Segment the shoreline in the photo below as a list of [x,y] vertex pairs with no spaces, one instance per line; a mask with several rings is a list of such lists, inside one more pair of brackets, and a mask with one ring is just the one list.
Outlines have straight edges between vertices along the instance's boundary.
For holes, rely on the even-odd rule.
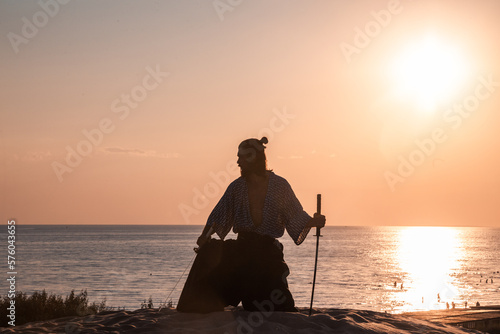
[[68,317],[51,320],[30,323],[10,328],[6,327],[0,328],[0,333],[21,333],[25,334],[44,333],[69,333],[73,334],[96,333],[182,333],[188,332],[193,333],[274,333],[278,332],[289,333],[328,333],[332,332],[360,334],[365,333],[420,333],[424,332],[441,333],[480,333],[480,332],[454,326],[441,322],[433,322],[414,315],[385,313],[370,311],[348,309],[314,308],[312,316],[308,316],[309,308],[299,308],[299,312],[288,313],[282,312],[249,312],[236,308],[228,309],[224,311],[205,314],[181,313],[172,308],[162,309],[140,309],[133,311],[105,311],[97,314],[80,317]]
[[403,313],[406,316],[412,317],[416,319],[423,320],[455,326],[493,333],[500,333],[500,305],[490,305],[488,306],[475,306],[468,308],[461,308],[441,310],[435,310]]

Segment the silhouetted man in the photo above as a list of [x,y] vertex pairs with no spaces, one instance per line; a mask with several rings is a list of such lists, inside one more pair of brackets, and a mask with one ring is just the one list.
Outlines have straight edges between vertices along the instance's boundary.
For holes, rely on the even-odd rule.
[[245,309],[251,311],[296,311],[293,298],[288,288],[287,278],[289,271],[283,257],[283,246],[276,239],[283,236],[285,229],[297,245],[303,243],[311,227],[324,227],[326,216],[315,214],[313,218],[306,213],[286,180],[267,169],[267,163],[264,150],[268,140],[264,136],[261,140],[247,139],[239,145],[237,162],[241,170],[241,177],[232,182],[209,216],[204,230],[197,242],[202,251],[208,240],[212,243],[210,235],[216,233],[223,240],[231,229],[238,235],[236,241],[231,243],[227,241],[220,265],[215,268],[210,276],[210,286],[223,301],[224,306],[231,305],[236,306],[241,301]]

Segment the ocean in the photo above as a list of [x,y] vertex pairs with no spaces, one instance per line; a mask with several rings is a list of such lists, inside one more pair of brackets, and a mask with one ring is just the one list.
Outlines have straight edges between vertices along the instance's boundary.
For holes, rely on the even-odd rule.
[[[446,302],[457,307],[472,306],[478,302],[482,305],[500,305],[500,229],[482,228],[424,227],[339,227],[327,226],[322,231],[319,247],[318,269],[313,307],[361,309],[397,313],[410,311],[446,308]],[[16,290],[30,294],[44,289],[48,292],[64,295],[86,289],[90,301],[100,302],[105,299],[106,305],[133,310],[140,308],[142,303],[151,297],[155,306],[170,299],[176,305],[195,255],[193,247],[204,226],[155,225],[108,225],[104,226],[88,225],[20,225],[16,226]],[[285,259],[291,271],[288,282],[298,307],[309,307],[312,285],[316,239],[311,232],[302,245],[296,246],[286,233],[280,240],[284,246]],[[0,233],[7,254],[7,226]],[[3,296],[8,292],[7,280],[3,279],[1,287]],[[9,271],[4,261],[4,276]],[[236,238],[233,233],[226,238]]]

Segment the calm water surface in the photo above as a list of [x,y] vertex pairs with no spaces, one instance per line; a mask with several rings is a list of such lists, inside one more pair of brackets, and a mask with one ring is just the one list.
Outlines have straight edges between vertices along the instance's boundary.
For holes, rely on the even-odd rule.
[[[314,298],[316,307],[350,308],[394,312],[445,308],[446,302],[454,302],[461,308],[466,300],[471,305],[479,301],[483,305],[500,303],[500,229],[475,228],[413,227],[327,227],[322,230],[323,236],[320,241],[317,281]],[[100,301],[105,298],[108,306],[123,307],[136,310],[146,298],[152,297],[155,305],[168,299],[177,302],[194,255],[193,248],[203,226],[103,226],[83,225],[51,226],[17,225],[17,290],[29,293],[40,290],[66,295],[72,290],[87,289],[91,301]],[[309,307],[314,264],[315,240],[312,232],[302,245],[296,246],[287,234],[280,239],[285,248],[285,258],[290,268],[289,285],[299,307]],[[1,235],[6,246],[6,227]],[[6,294],[7,284],[3,281],[2,289]]]

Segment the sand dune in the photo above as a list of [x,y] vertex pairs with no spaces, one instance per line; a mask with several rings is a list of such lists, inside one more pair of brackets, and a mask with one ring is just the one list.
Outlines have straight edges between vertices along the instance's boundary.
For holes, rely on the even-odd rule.
[[401,315],[394,315],[369,311],[333,309],[317,309],[311,317],[307,315],[308,310],[302,309],[300,313],[291,313],[275,312],[271,313],[249,312],[235,309],[207,314],[194,314],[180,313],[172,309],[143,309],[134,311],[110,311],[84,317],[70,317],[41,322],[36,322],[10,328],[1,328],[0,333],[62,333],[75,334],[98,333],[237,333],[245,334],[252,333],[391,333],[479,333],[479,332],[418,320]]

